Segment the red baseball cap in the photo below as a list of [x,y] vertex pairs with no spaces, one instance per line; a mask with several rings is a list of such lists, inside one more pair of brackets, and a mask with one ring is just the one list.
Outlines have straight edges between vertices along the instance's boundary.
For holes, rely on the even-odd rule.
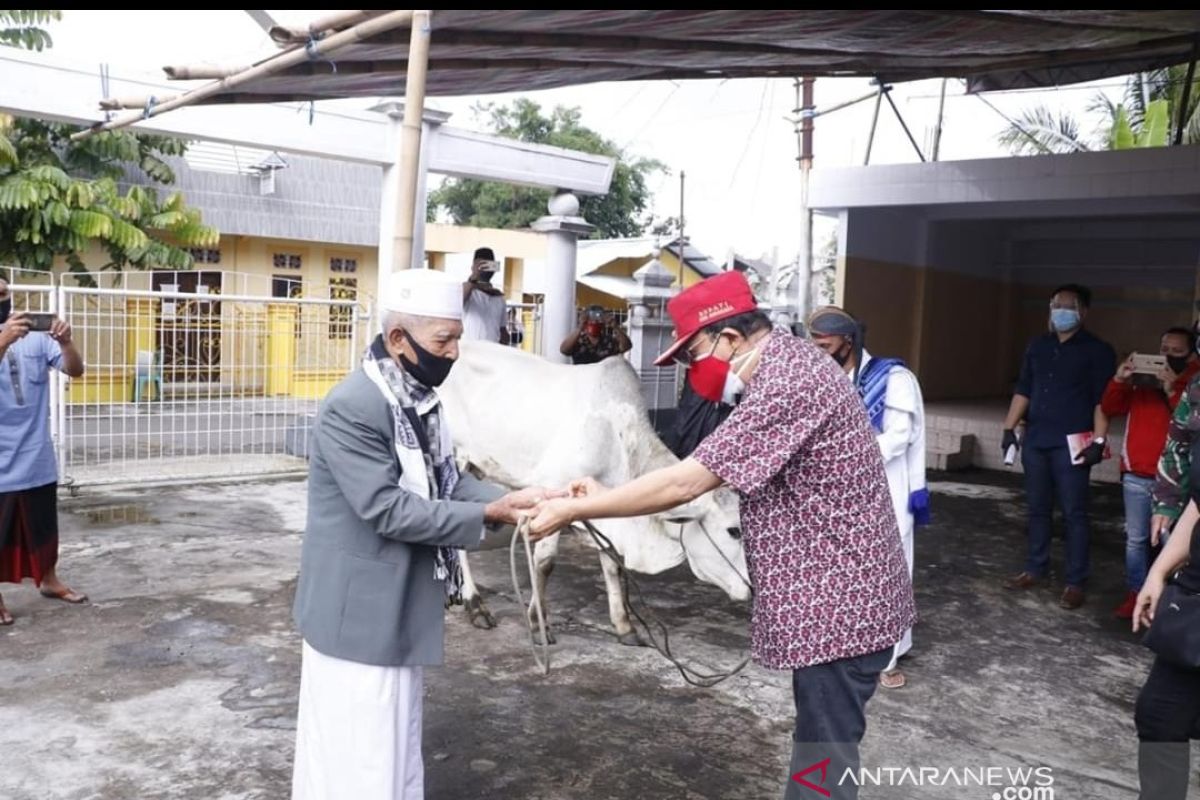
[[672,360],[678,351],[701,329],[719,321],[744,313],[757,310],[758,304],[743,273],[736,271],[729,271],[707,279],[686,289],[668,302],[667,310],[675,325],[675,342],[654,361],[655,366],[664,366]]

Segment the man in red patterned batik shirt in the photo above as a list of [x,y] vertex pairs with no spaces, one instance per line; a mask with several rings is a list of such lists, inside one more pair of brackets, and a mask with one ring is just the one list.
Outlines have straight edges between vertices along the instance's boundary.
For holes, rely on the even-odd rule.
[[857,786],[846,773],[858,769],[858,745],[866,729],[865,708],[901,634],[915,622],[913,595],[881,457],[862,402],[833,360],[809,342],[773,327],[758,307],[742,273],[728,272],[687,289],[667,304],[676,329],[674,344],[656,361],[660,366],[675,361],[689,365],[688,378],[699,395],[743,396],[735,411],[685,460],[610,490],[587,478],[572,484],[573,498],[544,502],[530,527],[533,537],[546,536],[577,520],[652,514],[676,507],[727,483],[740,494],[743,543],[754,592],[750,641],[755,662],[769,669],[790,670],[797,716],[786,799],[808,797],[817,785],[836,800],[857,797]]

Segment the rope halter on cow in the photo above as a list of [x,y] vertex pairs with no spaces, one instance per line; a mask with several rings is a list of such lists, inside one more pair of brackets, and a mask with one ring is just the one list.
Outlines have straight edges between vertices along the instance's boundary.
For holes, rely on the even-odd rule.
[[529,538],[529,518],[522,515],[519,519],[516,533],[510,541],[510,572],[515,595],[521,608],[528,608],[518,578],[516,557],[518,540],[523,541],[531,589],[531,598],[541,637],[540,647],[531,620],[529,625],[531,649],[536,663],[543,675],[548,675],[550,670],[550,652],[547,625],[536,581],[536,570],[533,558],[533,551]]
[[[749,656],[744,657],[735,667],[726,671],[712,671],[688,666],[671,653],[668,627],[652,613],[644,599],[640,586],[625,565],[624,560],[611,541],[590,522],[585,519],[579,523],[586,530],[601,553],[611,558],[618,568],[622,583],[622,603],[627,614],[641,625],[651,646],[677,669],[684,681],[691,685],[703,688],[711,688],[741,672],[750,662]],[[510,545],[510,570],[515,594],[522,608],[528,608],[518,579],[516,557],[519,538],[524,544],[532,597],[532,606],[537,622],[537,630],[529,620],[529,634],[535,661],[544,676],[550,673],[550,652],[546,620],[537,589],[535,566],[529,536],[529,518],[521,517]],[[630,599],[629,586],[634,588],[638,602],[645,610],[645,614],[639,612]],[[661,636],[661,644],[653,629],[656,625]],[[540,644],[536,639],[540,632]]]

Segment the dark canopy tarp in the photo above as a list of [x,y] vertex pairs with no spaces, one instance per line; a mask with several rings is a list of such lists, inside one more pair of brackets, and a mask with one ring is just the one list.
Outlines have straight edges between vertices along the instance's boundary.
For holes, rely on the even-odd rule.
[[[893,82],[935,77],[967,78],[971,91],[1054,85],[1095,79],[1188,61],[1200,30],[1200,12],[1100,10],[1031,11],[637,10],[434,10],[427,94],[445,96],[533,90],[602,81],[801,76],[870,76]],[[404,89],[409,30],[402,27],[213,97],[204,102],[255,102],[401,94]]]

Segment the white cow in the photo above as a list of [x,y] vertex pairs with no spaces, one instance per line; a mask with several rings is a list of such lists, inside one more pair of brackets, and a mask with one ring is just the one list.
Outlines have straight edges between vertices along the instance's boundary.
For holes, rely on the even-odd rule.
[[[591,366],[557,365],[513,348],[484,342],[462,342],[460,357],[439,393],[445,406],[458,457],[490,480],[514,488],[540,485],[559,487],[587,475],[606,485],[615,486],[677,460],[652,429],[636,373],[623,358],[611,358]],[[668,514],[626,519],[597,520],[594,525],[610,539],[630,570],[654,575],[687,561],[696,576],[723,589],[732,599],[747,600],[750,593],[734,494],[726,489],[720,489]],[[640,643],[624,608],[617,564],[601,553],[611,619],[622,644]],[[558,549],[558,534],[541,540],[535,547],[536,590],[545,608],[545,584]],[[495,624],[482,602],[465,557],[464,600],[473,625],[490,628]]]

